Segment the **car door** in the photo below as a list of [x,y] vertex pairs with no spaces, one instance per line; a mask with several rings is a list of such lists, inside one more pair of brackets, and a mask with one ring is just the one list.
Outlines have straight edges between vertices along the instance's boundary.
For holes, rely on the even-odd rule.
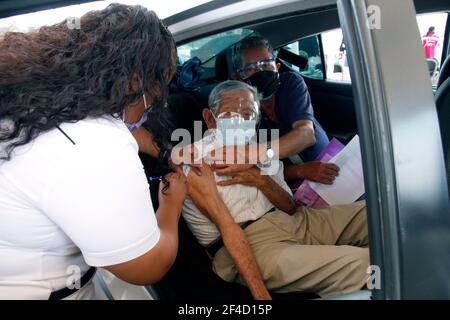
[[378,299],[414,299],[421,298],[450,299],[450,286],[448,282],[448,271],[450,267],[450,215],[446,182],[446,176],[437,115],[428,72],[419,38],[415,9],[412,1],[369,0],[365,1],[339,0],[337,4],[341,23],[346,41],[352,75],[358,125],[361,141],[365,179],[369,216],[369,230],[371,245],[371,263],[381,269],[381,282],[379,290],[373,290],[373,296]]

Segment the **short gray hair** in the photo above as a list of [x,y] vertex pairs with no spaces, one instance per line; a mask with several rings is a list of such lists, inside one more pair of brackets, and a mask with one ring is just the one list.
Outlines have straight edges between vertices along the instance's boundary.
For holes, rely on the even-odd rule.
[[214,114],[217,114],[220,106],[219,103],[222,95],[227,92],[236,91],[243,91],[250,92],[252,95],[254,100],[257,104],[259,110],[260,104],[260,95],[255,87],[249,85],[241,81],[233,80],[227,80],[217,85],[212,91],[209,96],[208,103],[209,107]]
[[233,47],[232,54],[233,67],[236,72],[242,67],[242,56],[244,52],[250,49],[262,47],[267,49],[272,56],[276,56],[273,48],[267,39],[257,34],[254,34],[242,40],[237,44]]

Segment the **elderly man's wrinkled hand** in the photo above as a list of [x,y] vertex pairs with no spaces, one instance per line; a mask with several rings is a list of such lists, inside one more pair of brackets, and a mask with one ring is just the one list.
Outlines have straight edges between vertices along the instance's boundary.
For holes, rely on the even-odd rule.
[[224,165],[231,165],[236,164],[240,165],[247,164],[251,164],[255,165],[261,157],[259,154],[263,149],[257,143],[243,146],[224,146],[216,149],[212,151],[206,155],[205,160],[209,163],[219,164]]
[[260,169],[254,167],[244,171],[238,172],[230,174],[231,178],[227,180],[221,181],[216,184],[219,186],[227,186],[231,185],[240,184],[248,186],[259,187],[264,181],[268,177],[261,175]]
[[213,165],[212,167],[215,173],[219,176],[232,176],[237,173],[244,172],[253,168],[255,168],[255,164],[232,164],[230,165]]
[[188,193],[191,198],[196,206],[201,210],[208,210],[211,205],[214,205],[214,203],[220,196],[216,184],[215,176],[213,171],[209,165],[205,163],[198,169],[201,171],[201,175],[197,175],[196,173],[190,172],[187,177],[188,185]]

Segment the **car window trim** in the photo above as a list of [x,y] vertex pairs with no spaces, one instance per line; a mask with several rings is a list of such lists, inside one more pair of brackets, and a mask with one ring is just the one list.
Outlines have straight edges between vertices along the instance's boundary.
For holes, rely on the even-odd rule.
[[450,13],[447,13],[447,18],[445,31],[444,36],[444,40],[442,53],[441,62],[441,67],[448,55],[449,57],[450,53],[450,49],[449,45],[450,37]]

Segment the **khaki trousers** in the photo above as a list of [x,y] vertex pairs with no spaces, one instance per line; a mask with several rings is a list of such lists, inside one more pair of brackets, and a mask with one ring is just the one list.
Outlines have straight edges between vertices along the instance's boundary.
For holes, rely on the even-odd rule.
[[[264,282],[267,288],[279,292],[292,292],[296,291],[313,292],[323,296],[347,293],[361,289],[366,283],[369,276],[367,272],[370,263],[369,259],[367,217],[365,202],[361,201],[347,205],[332,206],[322,209],[300,208],[294,215],[290,216],[282,211],[278,210],[267,214],[246,228],[244,231]],[[230,282],[235,281],[244,284],[236,269],[232,260],[224,246],[216,254],[213,261],[214,271],[223,279]]]

